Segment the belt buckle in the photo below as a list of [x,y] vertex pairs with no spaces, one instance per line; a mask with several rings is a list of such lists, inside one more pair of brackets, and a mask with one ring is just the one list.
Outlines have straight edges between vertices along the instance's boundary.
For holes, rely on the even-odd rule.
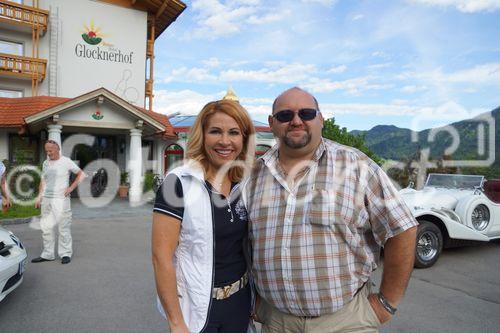
[[232,285],[229,285],[222,287],[223,299],[228,298],[230,295]]

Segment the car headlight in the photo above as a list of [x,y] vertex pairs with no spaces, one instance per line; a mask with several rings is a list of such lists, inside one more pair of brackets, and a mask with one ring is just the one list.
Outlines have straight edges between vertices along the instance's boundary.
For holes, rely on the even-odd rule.
[[18,246],[22,249],[24,249],[22,242],[13,234],[11,232],[10,235],[11,238],[17,246]]

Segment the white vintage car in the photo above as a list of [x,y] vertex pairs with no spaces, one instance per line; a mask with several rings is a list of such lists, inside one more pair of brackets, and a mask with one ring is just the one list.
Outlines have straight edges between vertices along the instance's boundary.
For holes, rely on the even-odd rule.
[[400,193],[408,206],[419,223],[416,248],[415,267],[426,268],[435,264],[443,248],[460,244],[463,240],[476,241],[489,241],[500,237],[500,180],[485,180],[483,176],[471,175],[441,174],[429,174],[424,187],[421,191],[410,188],[401,189]]
[[5,297],[22,283],[24,270],[25,272],[27,254],[21,241],[11,232],[5,229],[0,226],[0,301],[2,301]]

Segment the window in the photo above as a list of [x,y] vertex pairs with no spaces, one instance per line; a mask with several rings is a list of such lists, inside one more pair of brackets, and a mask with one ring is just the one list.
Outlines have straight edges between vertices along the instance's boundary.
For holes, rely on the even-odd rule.
[[146,161],[150,162],[146,164],[145,172],[146,171],[153,171],[153,165],[152,161],[153,161],[154,148],[153,141],[142,141],[142,157],[144,161],[145,162]]
[[5,89],[0,89],[0,97],[7,97],[12,98],[23,97],[23,92],[21,91]]
[[39,160],[39,142],[38,138],[30,136],[20,136],[16,134],[9,134],[9,160],[13,163],[18,165],[27,164],[33,165],[37,165]]
[[6,53],[6,54],[22,56],[24,55],[24,45],[21,43],[14,42],[3,40],[0,39],[0,53]]
[[164,154],[164,172],[165,172],[169,171],[172,167],[177,165],[178,162],[182,160],[184,156],[184,152],[182,147],[176,144],[171,144],[165,149]]

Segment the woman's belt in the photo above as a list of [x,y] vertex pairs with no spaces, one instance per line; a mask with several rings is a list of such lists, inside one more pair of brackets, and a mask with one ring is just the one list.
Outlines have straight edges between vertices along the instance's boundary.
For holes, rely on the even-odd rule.
[[248,276],[247,271],[239,280],[231,284],[221,287],[217,287],[213,288],[212,297],[213,298],[219,300],[225,299],[229,297],[234,294],[247,285],[248,281]]

